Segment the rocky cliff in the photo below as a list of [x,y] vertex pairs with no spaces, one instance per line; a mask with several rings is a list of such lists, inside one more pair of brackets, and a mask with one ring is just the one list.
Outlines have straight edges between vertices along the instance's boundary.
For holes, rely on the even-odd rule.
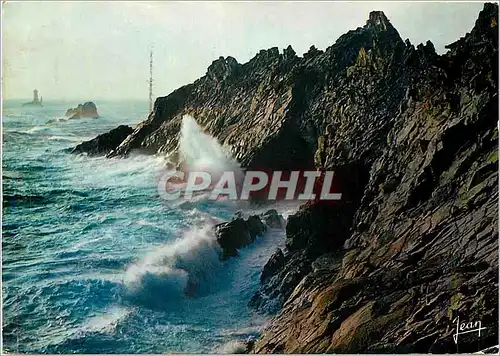
[[[263,286],[252,302],[258,306],[267,305],[275,298],[283,308],[266,329],[254,348],[255,352],[334,353],[379,352],[473,352],[498,343],[498,70],[497,5],[486,4],[472,32],[449,46],[449,53],[437,56],[431,43],[415,48],[407,44],[400,58],[402,43],[395,40],[392,56],[382,55],[393,66],[389,72],[381,68],[376,48],[360,50],[354,64],[348,67],[342,84],[335,89],[346,91],[339,99],[347,102],[341,114],[333,115],[320,139],[316,159],[323,167],[336,170],[343,180],[355,183],[353,189],[346,189],[352,200],[339,207],[316,204],[303,207],[287,226],[288,254],[281,270]],[[453,339],[457,316],[462,321],[480,321],[489,327],[481,337],[474,333],[460,335],[457,344]],[[352,36],[371,31],[370,24]],[[386,87],[370,92],[377,85]],[[271,291],[281,290],[274,298]],[[348,92],[356,98],[350,102]]]
[[[176,150],[181,117],[190,113],[205,130],[226,146],[243,165],[250,168],[287,169],[315,167],[324,170],[334,170],[343,198],[339,204],[307,203],[287,222],[287,250],[276,252],[264,269],[261,288],[250,301],[250,305],[264,312],[277,313],[253,347],[253,352],[321,353],[326,352],[472,352],[498,343],[498,126],[498,6],[486,4],[471,32],[448,47],[447,54],[437,55],[431,42],[415,46],[403,40],[382,12],[371,12],[365,26],[348,32],[323,52],[313,47],[300,58],[290,46],[281,53],[275,48],[262,51],[247,63],[241,64],[231,57],[220,58],[212,63],[205,76],[157,100],[151,115],[111,152],[108,156],[127,156],[133,149],[143,153],[168,153]],[[462,334],[456,344],[452,337],[457,316],[462,321],[481,321],[485,328],[479,337],[476,333]]]

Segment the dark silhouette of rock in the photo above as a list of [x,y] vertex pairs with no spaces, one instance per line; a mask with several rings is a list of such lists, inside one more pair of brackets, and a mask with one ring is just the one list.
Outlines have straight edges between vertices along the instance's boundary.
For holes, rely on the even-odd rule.
[[335,205],[323,202],[315,204],[302,206],[298,213],[289,217],[286,227],[286,233],[287,237],[286,246],[290,251],[308,248],[310,251],[315,250],[314,254],[320,254],[326,251],[331,251],[336,250],[342,247],[345,241],[349,236],[350,227],[352,220],[352,215],[347,215],[342,205]]
[[254,242],[257,236],[262,236],[267,229],[258,216],[254,215],[245,220],[240,215],[231,221],[219,224],[215,226],[215,233],[217,237],[217,241],[222,249],[222,254],[221,258],[224,260],[230,257],[238,256],[238,249],[245,247]]
[[66,115],[69,119],[92,118],[98,118],[99,116],[97,112],[97,108],[95,104],[92,102],[85,102],[84,105],[80,104],[75,108],[71,108],[67,110]]
[[267,230],[265,225],[262,222],[259,216],[255,215],[251,215],[247,220],[247,224],[250,235],[255,237],[258,236],[262,236],[265,232]]
[[129,135],[134,131],[130,126],[122,125],[106,133],[98,136],[90,141],[86,141],[78,145],[70,151],[70,153],[77,154],[86,153],[90,156],[103,155],[107,154],[113,150]]

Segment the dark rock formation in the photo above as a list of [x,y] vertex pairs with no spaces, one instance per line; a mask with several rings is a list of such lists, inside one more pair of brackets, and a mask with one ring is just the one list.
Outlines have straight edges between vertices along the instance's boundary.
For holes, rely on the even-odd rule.
[[262,236],[266,230],[267,230],[265,225],[262,222],[259,216],[255,215],[253,215],[248,218],[246,222],[250,235],[255,238],[257,236]]
[[283,304],[292,293],[296,286],[311,270],[311,266],[310,259],[305,251],[299,251],[295,253],[288,253],[282,256],[280,252],[276,251],[264,267],[261,277],[262,287],[254,295],[249,302],[249,306],[266,313],[275,313],[280,310]]
[[258,216],[254,215],[245,220],[240,216],[238,216],[229,222],[222,223],[215,226],[215,233],[217,237],[217,241],[222,249],[222,254],[221,258],[224,260],[230,257],[238,256],[238,249],[245,247],[254,242],[257,236],[262,236],[266,230],[266,226],[262,222]]
[[307,249],[309,253],[315,256],[324,252],[336,250],[342,247],[345,241],[349,236],[352,215],[347,213],[347,208],[343,205],[335,205],[328,203],[318,203],[316,204],[306,205],[302,206],[298,213],[289,217],[286,227],[286,233],[287,237],[286,246],[291,251],[303,249]]
[[95,104],[92,102],[85,102],[84,105],[80,104],[75,108],[71,108],[67,110],[66,115],[69,119],[92,118],[98,118],[99,116],[97,112],[97,108]]
[[120,143],[129,135],[134,131],[131,127],[125,125],[121,125],[107,133],[100,135],[93,139],[82,143],[74,148],[69,152],[75,154],[86,153],[90,156],[105,155],[117,148]]
[[[334,94],[335,102],[348,102],[341,114],[327,121],[331,128],[320,137],[316,161],[323,168],[343,172],[348,165],[360,168],[347,174],[358,186],[355,191],[343,185],[351,197],[341,202],[337,215],[318,211],[317,203],[306,206],[288,222],[287,233],[290,257],[280,271],[274,272],[277,277],[300,265],[306,271],[290,292],[275,293],[276,282],[268,278],[254,298],[261,301],[265,297],[284,302],[281,311],[270,323],[254,347],[253,352],[331,353],[384,352],[474,352],[498,343],[498,142],[498,31],[498,6],[486,3],[472,32],[448,47],[450,51],[441,57],[436,54],[431,43],[415,48],[408,44],[392,71],[397,77],[386,77],[386,90],[378,93],[368,92],[373,85],[373,75],[390,74],[370,65],[388,58],[371,51],[360,52],[355,65],[351,66],[342,89],[360,97],[355,101],[349,101],[348,96]],[[457,316],[463,321],[480,320],[486,328],[479,338],[476,332],[459,336],[458,347],[452,337]],[[357,35],[372,31],[373,26],[384,21],[380,14],[372,14],[366,27],[357,30]],[[328,226],[351,215],[350,230],[338,229]],[[352,205],[344,215],[342,208],[349,200]],[[343,247],[334,242],[334,238],[346,240]],[[319,229],[312,228],[314,220],[319,220]],[[309,250],[320,245],[324,252]],[[360,110],[366,103],[371,110]],[[401,44],[398,40],[392,48],[399,48]]]
[[[372,11],[365,26],[349,31],[323,52],[312,48],[301,58],[289,47],[281,54],[276,47],[261,51],[247,63],[240,64],[230,57],[217,59],[204,77],[156,100],[153,113],[109,155],[125,156],[136,148],[145,153],[174,152],[177,146],[180,123],[184,114],[191,114],[204,129],[228,147],[244,167],[272,170],[316,167],[321,170],[334,170],[342,200],[334,204],[311,202],[303,206],[288,222],[286,250],[275,254],[265,268],[260,289],[250,301],[251,306],[267,312],[278,312],[253,347],[254,352],[296,353],[431,352],[474,352],[498,343],[498,128],[498,5],[486,3],[472,31],[449,47],[445,55],[437,55],[431,42],[416,46],[402,39],[383,13]],[[218,234],[228,256],[235,255],[238,248],[253,241],[246,223],[241,218],[219,226]],[[475,332],[462,336],[457,347],[452,337],[457,315],[461,320],[480,321],[486,328],[479,338]]]
[[269,260],[264,266],[261,275],[260,279],[262,283],[263,282],[266,281],[269,277],[273,276],[277,271],[283,267],[286,261],[286,260],[283,253],[281,249],[278,248],[274,254],[273,254]]
[[271,228],[283,228],[285,225],[285,221],[282,215],[278,213],[276,209],[271,209],[262,214],[261,216],[267,226]]

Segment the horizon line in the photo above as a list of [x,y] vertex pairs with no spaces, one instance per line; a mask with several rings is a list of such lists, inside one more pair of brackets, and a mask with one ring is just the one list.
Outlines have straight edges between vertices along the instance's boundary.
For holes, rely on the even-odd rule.
[[[81,102],[90,101],[98,101],[96,100],[104,101],[125,100],[131,100],[148,102],[148,98],[128,98],[124,97],[126,98],[97,98],[93,99],[71,98],[61,98],[45,99],[44,97],[44,104],[45,102],[66,101],[77,101]],[[28,101],[33,98],[24,97],[22,98],[19,97],[15,98],[1,98],[1,102],[8,101],[15,101],[28,100]]]

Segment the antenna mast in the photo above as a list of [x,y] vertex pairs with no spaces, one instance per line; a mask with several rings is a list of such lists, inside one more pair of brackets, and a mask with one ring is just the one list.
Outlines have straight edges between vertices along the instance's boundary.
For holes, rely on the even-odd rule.
[[153,50],[151,46],[150,53],[150,70],[149,89],[149,112],[150,114],[153,110]]

